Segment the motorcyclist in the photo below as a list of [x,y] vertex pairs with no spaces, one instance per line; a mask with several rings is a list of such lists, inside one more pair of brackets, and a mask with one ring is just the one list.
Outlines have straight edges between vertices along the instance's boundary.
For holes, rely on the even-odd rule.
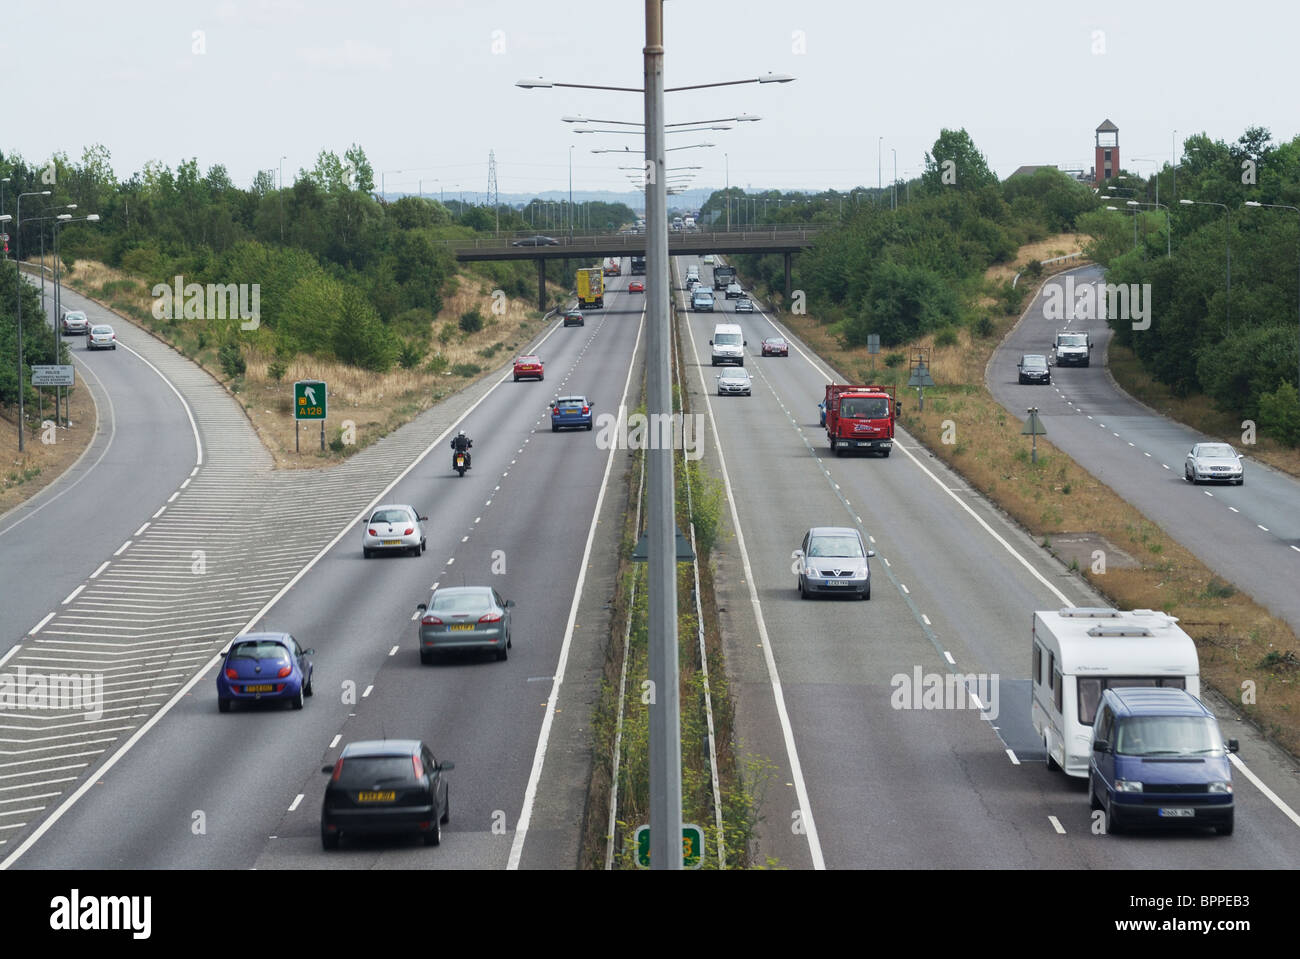
[[468,451],[473,445],[472,441],[466,434],[464,430],[460,430],[451,442],[451,447],[453,451],[453,469],[455,462],[455,452],[463,452],[465,456],[465,465],[467,469],[471,468],[471,455]]

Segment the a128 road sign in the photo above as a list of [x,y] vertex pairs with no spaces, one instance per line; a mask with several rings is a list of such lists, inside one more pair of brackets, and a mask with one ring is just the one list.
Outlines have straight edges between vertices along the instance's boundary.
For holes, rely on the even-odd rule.
[[[697,825],[691,824],[682,824],[682,851],[684,868],[697,869],[701,868],[704,844],[703,830]],[[637,865],[644,868],[650,867],[650,826],[642,825],[634,833],[637,855]]]
[[297,381],[294,385],[294,418],[299,421],[308,420],[325,420],[327,412],[327,397],[326,384],[322,381]]

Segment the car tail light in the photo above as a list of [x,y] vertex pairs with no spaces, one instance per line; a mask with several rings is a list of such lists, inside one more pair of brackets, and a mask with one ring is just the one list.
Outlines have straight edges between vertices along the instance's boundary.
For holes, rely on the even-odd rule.
[[238,675],[237,671],[233,668],[228,668],[225,670],[225,674],[228,679],[237,679]]
[[552,411],[552,416],[559,416],[561,412],[559,408],[555,407]]
[[587,405],[582,408],[582,413],[585,415],[590,413],[590,409]]
[[378,536],[376,530],[372,528],[367,528],[367,534],[371,536]]
[[438,617],[431,615],[426,615],[421,620],[421,625],[442,625],[443,621]]
[[284,678],[290,675],[292,671],[292,667],[287,665],[280,668],[277,674],[277,678]]
[[421,758],[417,755],[411,757],[412,758],[414,774],[417,779],[421,778],[424,774]]
[[491,623],[500,622],[502,618],[501,613],[487,613],[480,617],[478,621],[480,623]]
[[403,536],[404,535],[412,535],[414,532],[414,527],[409,527],[405,529]]
[[344,764],[344,759],[338,759],[335,765],[331,779],[332,782],[338,782],[340,779]]

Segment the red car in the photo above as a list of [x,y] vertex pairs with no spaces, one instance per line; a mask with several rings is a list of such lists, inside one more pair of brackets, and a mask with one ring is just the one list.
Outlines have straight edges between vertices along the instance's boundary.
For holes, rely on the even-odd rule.
[[629,283],[628,290],[629,293],[645,293],[644,283],[640,281],[633,281]]
[[513,368],[514,381],[518,382],[521,378],[535,378],[540,381],[544,380],[544,372],[543,361],[537,355],[521,355],[516,358]]
[[788,356],[788,344],[783,338],[777,337],[771,337],[763,340],[761,344],[761,356]]

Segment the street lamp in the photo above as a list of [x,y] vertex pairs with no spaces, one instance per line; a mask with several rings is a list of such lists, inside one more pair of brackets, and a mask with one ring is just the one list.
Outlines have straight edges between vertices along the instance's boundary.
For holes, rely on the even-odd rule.
[[897,156],[895,147],[890,149],[893,156],[893,161],[894,171],[893,182],[891,188],[891,210],[896,210],[896,189],[898,172],[897,169]]
[[1167,228],[1167,257],[1171,257],[1171,214],[1168,206],[1157,202],[1141,202],[1133,200],[1127,200],[1126,205],[1130,207],[1156,207],[1164,210],[1166,214]]
[[[1294,206],[1279,204],[1271,204],[1254,201],[1246,201],[1244,206],[1252,208],[1260,208],[1283,209],[1291,211],[1300,214],[1300,208]],[[1300,323],[1300,286],[1298,286],[1298,323]],[[1298,388],[1300,388],[1300,359],[1298,359]],[[1298,283],[1300,283],[1300,268],[1298,268]],[[1298,263],[1300,263],[1300,257],[1298,257]]]
[[283,196],[283,159],[287,158],[286,154],[281,156],[279,163],[279,187],[277,192],[279,193],[281,243],[284,244],[284,219]]
[[16,233],[15,240],[17,312],[17,369],[18,373],[17,384],[19,401],[18,408],[18,433],[20,454],[25,450],[25,439],[23,434],[24,416],[24,393],[22,327],[21,310],[22,302],[21,291],[22,287],[21,274],[21,200],[27,196],[51,196],[51,191],[45,190],[18,194],[17,200],[15,226]]
[[1225,211],[1226,268],[1226,317],[1228,332],[1231,333],[1231,316],[1230,312],[1231,298],[1231,257],[1230,242],[1231,236],[1230,209],[1224,204],[1211,201],[1198,201],[1187,199],[1182,199],[1178,202],[1183,205],[1209,205],[1219,207]]
[[[680,870],[683,865],[680,706],[677,633],[676,536],[673,450],[655,442],[646,452],[647,480],[647,547],[649,675],[654,691],[650,715],[650,862],[654,869]],[[664,88],[663,0],[648,0],[645,4],[644,84],[642,88],[556,83],[540,78],[517,82],[523,88],[567,87],[642,93],[644,97],[645,158],[655,174],[646,187],[646,320],[647,329],[646,372],[647,415],[652,422],[672,420],[669,300],[664,278],[669,274],[668,235],[664,93],[749,83],[787,83],[795,78],[771,73],[758,78]],[[512,848],[508,866],[517,867],[522,849]]]

